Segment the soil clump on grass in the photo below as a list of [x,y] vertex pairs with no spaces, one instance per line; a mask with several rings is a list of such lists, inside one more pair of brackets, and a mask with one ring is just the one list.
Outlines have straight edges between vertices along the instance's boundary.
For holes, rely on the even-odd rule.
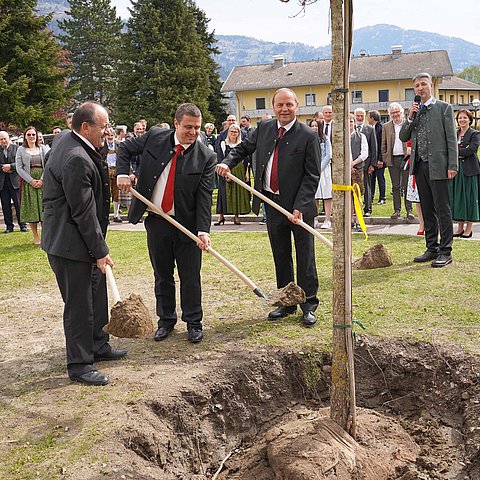
[[393,262],[391,256],[383,244],[378,244],[371,247],[365,251],[362,257],[354,261],[352,265],[353,269],[358,270],[362,270],[387,267],[393,265]]

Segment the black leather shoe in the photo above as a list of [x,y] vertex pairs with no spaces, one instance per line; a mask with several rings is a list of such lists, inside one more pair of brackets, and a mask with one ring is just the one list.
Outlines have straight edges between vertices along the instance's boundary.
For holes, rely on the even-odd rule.
[[317,321],[315,316],[314,313],[315,312],[309,311],[305,312],[304,311],[302,318],[302,324],[306,327],[311,327],[316,324]]
[[94,355],[94,359],[96,362],[99,361],[109,361],[118,360],[126,356],[127,355],[127,351],[126,350],[118,349],[113,349],[113,347],[110,351],[98,355]]
[[161,326],[163,327],[159,327],[154,336],[154,340],[157,341],[161,341],[167,338],[174,328],[174,326]]
[[21,225],[20,227],[20,231],[23,232],[28,232],[28,229],[26,225]]
[[109,380],[107,375],[97,371],[98,370],[94,370],[80,375],[70,375],[70,380],[74,381],[88,385],[97,386],[103,386],[108,384]]
[[413,261],[418,263],[422,263],[434,260],[438,257],[438,253],[427,250],[423,254],[416,257],[415,257]]
[[188,329],[188,333],[189,341],[193,343],[198,343],[203,340],[203,335],[202,328],[200,327],[189,327]]
[[7,234],[9,233],[13,233],[14,230],[12,229],[7,228],[3,233]]
[[444,267],[451,263],[452,263],[452,259],[451,255],[441,254],[437,256],[437,258],[432,262],[431,266],[435,268],[439,268]]
[[268,318],[272,320],[283,318],[296,312],[296,305],[292,306],[284,307],[279,307],[269,313]]

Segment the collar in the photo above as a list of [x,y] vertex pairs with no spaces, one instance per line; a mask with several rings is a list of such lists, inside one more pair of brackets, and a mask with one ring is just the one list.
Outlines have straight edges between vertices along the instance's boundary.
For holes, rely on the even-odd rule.
[[423,104],[426,106],[432,105],[436,103],[436,98],[432,96]]
[[290,130],[293,126],[296,121],[296,117],[295,119],[290,122],[291,123],[281,126],[277,119],[277,130],[281,127],[283,127],[284,128],[286,132]]
[[174,147],[175,147],[179,144],[183,145],[184,151],[188,149],[192,144],[181,144],[175,132],[174,135]]
[[77,131],[72,130],[72,133],[76,135],[77,136],[92,149],[96,152],[97,151],[95,147],[92,145],[90,141],[83,136],[76,132]]

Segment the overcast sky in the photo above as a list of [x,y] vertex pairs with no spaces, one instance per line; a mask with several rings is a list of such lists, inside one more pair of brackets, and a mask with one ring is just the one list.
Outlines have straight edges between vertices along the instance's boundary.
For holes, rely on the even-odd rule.
[[[282,3],[278,0],[196,0],[197,4],[211,20],[209,25],[211,30],[215,29],[215,33],[226,35],[230,34],[251,36],[263,40],[277,42],[299,42],[318,47],[330,43],[328,0],[321,0],[307,7],[306,14],[292,18],[300,9],[297,0],[292,0],[288,3]],[[480,45],[480,0],[461,0],[457,6],[452,0],[401,0],[397,1],[385,0],[353,0],[354,10],[354,28],[384,23],[398,26],[407,29],[417,29],[465,39]],[[127,7],[131,5],[129,0],[111,0],[117,8],[117,13],[124,18],[128,17]]]

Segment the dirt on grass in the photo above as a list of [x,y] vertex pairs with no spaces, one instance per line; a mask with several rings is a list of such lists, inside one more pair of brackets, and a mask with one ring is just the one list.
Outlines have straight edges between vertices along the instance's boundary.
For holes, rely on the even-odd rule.
[[0,325],[0,425],[0,479],[123,479],[198,480],[202,479],[279,480],[353,479],[378,480],[480,480],[480,357],[450,346],[363,337],[357,341],[355,353],[358,414],[358,435],[356,442],[329,420],[329,402],[331,359],[327,353],[305,353],[270,347],[246,349],[240,338],[228,340],[206,324],[203,346],[189,344],[185,327],[180,321],[171,337],[159,344],[150,339],[112,339],[112,345],[130,351],[125,360],[97,365],[109,374],[110,385],[96,388],[71,383],[65,374],[64,343],[61,318],[62,306],[57,290],[47,291],[44,287],[14,295],[0,304],[6,313]]

